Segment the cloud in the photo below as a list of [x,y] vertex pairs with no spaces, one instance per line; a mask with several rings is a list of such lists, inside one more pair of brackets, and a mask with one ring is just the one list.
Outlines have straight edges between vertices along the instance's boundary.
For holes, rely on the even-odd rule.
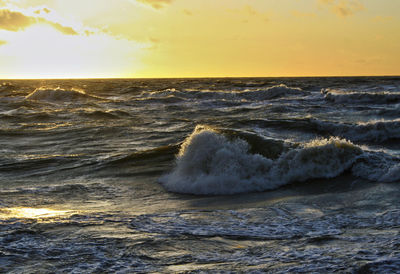
[[35,18],[33,17],[26,16],[20,12],[16,12],[5,9],[1,10],[0,11],[0,29],[4,29],[10,31],[18,31],[23,30],[27,27],[35,23]]
[[308,13],[309,12],[303,12],[295,10],[293,10],[292,13],[293,16],[300,18],[305,18],[310,17],[308,18],[316,17],[316,14],[312,12]]
[[248,5],[246,5],[243,9],[247,14],[251,16],[256,15],[258,15],[258,12],[255,10],[254,9],[252,6]]
[[173,0],[135,0],[137,1],[144,4],[149,5],[155,9],[159,9],[163,8],[168,5],[172,3]]
[[1,40],[0,41],[0,46],[7,44],[7,41]]
[[33,13],[38,14],[40,14],[44,12],[45,13],[47,14],[51,12],[50,10],[45,7],[42,9],[37,10]]
[[393,20],[395,18],[392,16],[378,16],[380,15],[376,16],[372,19],[375,22],[385,22]]
[[23,13],[6,9],[2,9],[0,12],[0,29],[17,32],[17,31],[21,31],[32,25],[40,23],[49,25],[60,32],[67,35],[76,35],[78,34],[73,28],[61,25],[60,23],[50,21],[44,18],[24,15]]
[[64,26],[56,22],[52,22],[47,20],[43,18],[38,18],[38,22],[47,24],[51,26],[55,29],[64,34],[69,35],[78,35],[78,34],[72,27]]
[[364,5],[359,1],[361,0],[319,0],[320,4],[329,6],[331,11],[337,15],[341,17],[344,17],[351,16],[360,11],[365,10],[365,9]]
[[234,14],[240,17],[240,22],[245,23],[249,23],[254,20],[263,20],[264,22],[268,22],[270,21],[269,16],[267,12],[259,11],[255,9],[250,5],[244,5],[242,8],[238,9],[229,9],[231,8],[226,9],[226,11]]

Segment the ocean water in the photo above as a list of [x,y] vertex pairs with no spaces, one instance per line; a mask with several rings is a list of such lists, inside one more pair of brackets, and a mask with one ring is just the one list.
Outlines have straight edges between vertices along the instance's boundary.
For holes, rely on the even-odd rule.
[[23,273],[49,273],[60,272],[83,273],[181,272],[360,273],[400,273],[400,77],[355,77],[349,78],[259,78],[74,80],[0,80],[0,272]]

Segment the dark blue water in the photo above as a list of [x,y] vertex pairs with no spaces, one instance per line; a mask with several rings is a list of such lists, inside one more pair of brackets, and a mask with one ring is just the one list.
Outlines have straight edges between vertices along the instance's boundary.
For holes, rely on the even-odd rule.
[[400,77],[357,77],[353,78],[297,78],[69,80],[35,80],[1,81],[0,90],[0,272],[117,272],[121,273],[205,271],[326,273],[330,272],[387,273],[400,272],[400,183]]

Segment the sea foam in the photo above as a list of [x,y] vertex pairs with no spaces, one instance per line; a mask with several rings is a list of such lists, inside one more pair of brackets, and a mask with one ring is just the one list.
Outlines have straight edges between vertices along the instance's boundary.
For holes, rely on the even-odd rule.
[[172,172],[162,177],[160,181],[167,190],[175,192],[206,195],[231,194],[258,191],[271,190],[292,182],[303,181],[314,178],[332,178],[337,176],[352,167],[359,156],[363,154],[362,149],[345,140],[335,138],[315,140],[283,153],[276,159],[270,159],[259,154],[249,153],[250,145],[240,138],[230,140],[216,130],[208,127],[198,126],[182,145],[176,160],[176,167]]

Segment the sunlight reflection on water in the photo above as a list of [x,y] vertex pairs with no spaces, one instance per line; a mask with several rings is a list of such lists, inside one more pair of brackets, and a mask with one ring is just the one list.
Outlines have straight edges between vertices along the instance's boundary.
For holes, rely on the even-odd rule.
[[39,208],[19,207],[14,207],[10,208],[6,208],[0,209],[0,219],[11,219],[15,218],[30,219],[37,219],[38,221],[43,220],[50,218],[59,218],[71,216],[73,214],[78,213],[75,211],[57,210],[45,208]]

